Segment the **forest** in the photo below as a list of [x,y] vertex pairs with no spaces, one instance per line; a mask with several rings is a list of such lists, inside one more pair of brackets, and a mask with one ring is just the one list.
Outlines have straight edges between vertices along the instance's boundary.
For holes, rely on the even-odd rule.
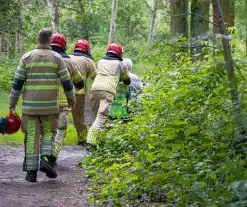
[[[127,123],[120,124],[118,119],[113,128],[100,132],[98,149],[84,156],[76,163],[78,171],[86,183],[77,181],[78,186],[84,186],[83,195],[86,200],[84,204],[62,205],[63,206],[128,206],[201,207],[247,207],[247,166],[246,162],[247,134],[247,0],[99,0],[12,0],[6,1],[0,0],[0,117],[8,115],[8,99],[17,66],[22,55],[35,47],[38,31],[42,28],[50,28],[54,33],[59,31],[67,36],[67,53],[72,54],[75,42],[79,39],[87,39],[92,46],[92,54],[96,63],[105,55],[108,44],[115,42],[122,43],[124,50],[124,58],[130,58],[133,62],[133,72],[142,79],[144,86],[138,99],[133,100],[127,105],[135,111],[129,115]],[[0,135],[0,151],[5,152],[24,144],[24,134],[20,131],[12,135]],[[75,131],[71,120],[64,145],[76,145]],[[4,180],[1,176],[1,168],[5,166],[1,161],[5,155],[0,152],[0,195],[7,192],[1,185]],[[21,102],[16,111],[21,115]]]

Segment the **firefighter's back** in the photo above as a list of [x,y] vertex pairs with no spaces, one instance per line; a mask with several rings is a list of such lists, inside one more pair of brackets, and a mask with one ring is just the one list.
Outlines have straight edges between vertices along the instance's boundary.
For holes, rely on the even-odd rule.
[[58,113],[58,105],[57,101],[58,97],[58,76],[61,77],[66,76],[67,72],[67,68],[60,69],[62,64],[62,57],[58,54],[54,52],[47,46],[41,45],[43,46],[37,46],[36,49],[24,55],[22,59],[24,67],[22,72],[26,73],[26,79],[23,92],[23,114],[36,115],[54,114]]

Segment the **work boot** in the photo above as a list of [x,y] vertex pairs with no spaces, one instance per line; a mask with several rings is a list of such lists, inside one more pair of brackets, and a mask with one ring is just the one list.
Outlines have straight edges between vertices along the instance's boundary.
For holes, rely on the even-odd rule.
[[49,161],[49,159],[47,157],[43,156],[42,158],[41,156],[40,165],[40,171],[45,173],[47,177],[52,178],[56,178],[57,176],[57,174],[55,170],[54,169],[54,163],[53,161]]
[[53,168],[54,168],[56,164],[56,160],[58,160],[54,157],[49,157],[48,160],[49,165]]
[[33,170],[29,170],[31,171],[27,171],[27,174],[25,179],[29,182],[37,182],[37,171]]

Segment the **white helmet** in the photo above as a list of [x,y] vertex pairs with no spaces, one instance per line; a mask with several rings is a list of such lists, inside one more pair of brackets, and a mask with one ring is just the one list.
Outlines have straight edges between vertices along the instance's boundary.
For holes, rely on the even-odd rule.
[[129,72],[132,72],[132,60],[127,58],[123,60],[123,65],[124,63],[127,67]]

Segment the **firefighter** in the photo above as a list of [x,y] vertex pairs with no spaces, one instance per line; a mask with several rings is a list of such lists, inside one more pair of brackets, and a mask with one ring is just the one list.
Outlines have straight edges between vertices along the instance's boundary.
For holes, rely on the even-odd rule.
[[96,118],[93,124],[90,129],[87,137],[88,149],[92,147],[97,145],[97,141],[96,139],[100,129],[108,118],[110,111],[110,107],[116,94],[116,89],[119,81],[123,81],[124,85],[130,85],[130,77],[127,68],[122,61],[123,51],[123,47],[119,44],[113,43],[108,46],[106,56],[98,62],[97,74],[95,79],[92,85],[91,94],[92,92],[91,100],[93,116]]
[[[63,58],[65,62],[71,78],[75,88],[77,90],[83,89],[84,85],[84,81],[82,76],[78,69],[77,63],[70,58],[71,57],[66,54],[66,49],[67,43],[65,35],[61,33],[57,33],[52,35],[51,43],[50,44],[52,48],[52,50],[60,54]],[[60,83],[59,92],[59,113],[58,128],[57,133],[55,139],[55,146],[56,158],[58,158],[59,153],[62,147],[68,126],[68,111],[69,113],[68,105],[65,94],[64,93],[62,87]]]
[[85,108],[85,98],[87,91],[87,81],[90,77],[93,81],[96,75],[96,65],[94,61],[90,51],[91,47],[88,41],[86,40],[78,40],[75,45],[74,50],[74,52],[70,55],[71,59],[77,61],[79,68],[79,70],[83,76],[85,81],[84,88],[84,89],[76,91],[76,103],[75,107],[72,111],[74,125],[76,129],[78,138],[78,144],[81,145],[85,145],[86,143],[86,138],[88,129],[86,124],[84,112]]
[[37,40],[38,44],[35,49],[23,55],[15,74],[15,78],[13,82],[12,89],[10,96],[9,109],[14,110],[17,104],[19,97],[23,90],[22,101],[22,121],[21,126],[22,130],[25,134],[25,156],[23,166],[23,170],[27,172],[26,180],[30,182],[37,182],[37,171],[45,172],[48,178],[56,178],[57,174],[52,165],[52,163],[55,159],[56,155],[54,151],[54,137],[57,131],[57,126],[59,109],[58,104],[58,79],[60,80],[69,104],[68,108],[73,108],[75,103],[75,95],[73,85],[66,67],[61,55],[51,50],[50,43],[52,35],[51,31],[47,29],[41,29],[38,34]]
[[136,91],[141,90],[142,86],[143,88],[143,84],[140,80],[138,76],[132,73],[132,61],[131,59],[127,59],[127,58],[123,60],[123,62],[126,66],[128,69],[131,80],[131,82],[130,87],[131,87]]

